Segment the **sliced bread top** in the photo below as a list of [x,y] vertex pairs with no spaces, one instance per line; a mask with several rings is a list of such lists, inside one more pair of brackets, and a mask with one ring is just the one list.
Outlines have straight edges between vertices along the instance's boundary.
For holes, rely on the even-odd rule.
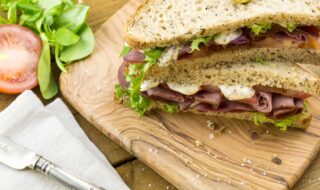
[[165,47],[188,42],[198,37],[210,36],[222,32],[235,30],[239,28],[256,24],[273,23],[285,26],[289,24],[306,25],[320,25],[320,0],[252,0],[247,4],[234,4],[232,0],[146,0],[129,20],[125,29],[125,36],[126,40],[130,46],[136,49],[141,49],[159,47]]

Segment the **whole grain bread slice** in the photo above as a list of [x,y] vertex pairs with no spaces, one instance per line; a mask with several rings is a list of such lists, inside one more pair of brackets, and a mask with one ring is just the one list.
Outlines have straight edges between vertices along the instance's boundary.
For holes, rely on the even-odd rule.
[[146,0],[139,8],[135,14],[130,18],[125,28],[125,38],[129,45],[136,49],[141,49],[159,47],[165,47],[179,44],[189,42],[198,37],[210,36],[222,32],[235,30],[239,28],[256,24],[273,23],[285,26],[289,24],[306,25],[320,25],[320,0],[252,0],[247,4],[234,4],[232,0],[178,0]]
[[147,72],[144,80],[149,80],[161,83],[173,83],[185,85],[191,84],[199,86],[206,85],[218,86],[221,85],[231,85],[229,86],[241,85],[249,87],[260,86],[273,87],[283,89],[303,92],[315,95],[320,95],[320,80],[319,76],[303,66],[305,64],[298,64],[286,62],[272,62],[258,63],[254,62],[246,63],[227,63],[218,64],[210,62],[210,60],[205,60],[203,61],[192,61],[178,62],[165,67],[160,67],[156,64]]
[[[244,63],[253,62],[257,60],[257,59],[263,61],[283,62],[306,63],[316,65],[320,65],[320,50],[303,48],[253,48],[248,45],[244,45],[240,46],[235,46],[231,47],[221,50],[209,52],[209,54],[201,54],[200,56],[190,57],[186,59],[178,60],[178,62],[204,62],[212,64],[233,63]],[[176,60],[169,60],[163,65],[175,64]]]

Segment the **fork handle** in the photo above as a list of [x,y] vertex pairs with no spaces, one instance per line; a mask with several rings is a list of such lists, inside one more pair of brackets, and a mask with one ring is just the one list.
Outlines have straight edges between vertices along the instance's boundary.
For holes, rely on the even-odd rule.
[[39,158],[33,168],[33,169],[50,177],[59,182],[67,187],[72,190],[105,190],[104,188],[98,187],[90,183],[86,180],[74,174],[69,171],[63,169],[56,166],[47,160],[39,156]]

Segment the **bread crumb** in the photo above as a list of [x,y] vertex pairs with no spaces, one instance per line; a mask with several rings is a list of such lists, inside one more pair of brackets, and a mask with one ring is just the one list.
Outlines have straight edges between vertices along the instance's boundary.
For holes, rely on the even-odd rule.
[[207,123],[208,128],[214,130],[215,128],[215,123],[213,121],[209,120],[206,121]]
[[202,142],[198,140],[195,140],[195,143],[197,147],[201,146],[202,144]]
[[282,161],[279,157],[275,154],[272,160],[273,163],[277,165],[281,165]]

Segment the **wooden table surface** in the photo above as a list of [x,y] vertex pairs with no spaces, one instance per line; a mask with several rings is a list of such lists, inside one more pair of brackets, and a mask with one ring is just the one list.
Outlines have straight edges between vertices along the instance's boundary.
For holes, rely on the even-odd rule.
[[[91,125],[79,114],[75,110],[69,107],[80,125],[89,137],[103,153],[117,170],[127,184],[134,190],[160,190],[175,189],[172,185],[158,175],[152,170],[110,140],[98,131]],[[89,18],[89,22],[93,29],[93,30],[97,30],[101,24],[105,21],[114,13],[124,5],[129,0],[84,0],[83,2],[91,7],[91,10]],[[319,189],[320,185],[320,153],[297,184],[294,189]],[[16,97],[15,95],[8,95],[0,94],[0,111],[6,108]],[[38,89],[34,89],[34,93],[40,94]]]

